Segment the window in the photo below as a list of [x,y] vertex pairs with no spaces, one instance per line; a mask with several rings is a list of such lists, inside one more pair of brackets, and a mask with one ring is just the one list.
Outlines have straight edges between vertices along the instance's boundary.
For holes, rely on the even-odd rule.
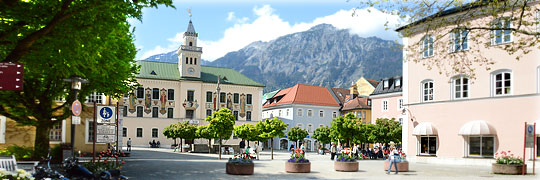
[[189,46],[192,46],[192,42],[189,42]]
[[143,129],[141,128],[137,128],[136,131],[136,137],[142,138],[143,136]]
[[400,118],[398,119],[400,124],[403,125],[403,118]]
[[433,41],[433,36],[429,35],[426,35],[423,40],[423,47],[422,45],[423,52],[422,50],[424,59],[425,58],[433,56],[433,48],[434,50]]
[[186,113],[185,118],[192,119],[194,118],[194,110],[186,110]]
[[287,109],[286,110],[286,116],[289,116],[289,111],[291,110]]
[[239,120],[238,115],[238,111],[233,111],[233,115],[234,115],[236,121],[238,121]]
[[94,125],[93,121],[91,121],[87,120],[87,124],[88,130],[87,132],[88,136],[87,140],[89,140],[86,142],[92,143],[94,138]]
[[49,137],[50,141],[62,141],[62,124],[60,121],[58,124],[58,122],[54,125],[53,125],[50,131]]
[[128,129],[125,127],[123,127],[122,130],[122,137],[127,137],[127,133]]
[[282,110],[279,110],[278,113],[278,117],[282,117]]
[[103,104],[103,93],[94,93],[96,92],[92,93],[88,96],[88,98],[87,102],[96,102],[96,104]]
[[247,111],[246,114],[246,121],[251,121],[252,119],[251,115],[251,111]]
[[252,104],[252,94],[247,94],[246,97],[246,104]]
[[385,88],[385,89],[389,87],[389,81],[388,80],[384,80],[383,83],[383,88]]
[[382,112],[384,112],[388,111],[388,101],[387,100],[383,100],[382,103]]
[[167,99],[170,100],[174,100],[174,89],[168,89],[167,92]]
[[208,117],[212,116],[212,110],[208,109],[206,111],[206,117]]
[[314,114],[313,113],[311,109],[310,108],[307,112],[307,116],[310,117]]
[[324,111],[320,110],[319,113],[319,115],[321,118],[324,117]]
[[220,94],[220,103],[225,103],[226,99],[226,93],[222,92]]
[[500,71],[493,73],[493,93],[495,96],[502,95],[510,95],[512,92],[511,84],[512,86],[511,78],[512,80],[511,72],[508,70],[502,70],[504,71]]
[[142,87],[138,87],[137,89],[136,96],[137,94],[137,98],[142,99],[144,98],[144,88]]
[[458,76],[460,77],[455,77],[453,80],[453,95],[454,99],[468,98],[468,90],[469,82],[468,78],[463,76]]
[[[537,141],[536,146],[537,146],[536,149],[537,150],[536,155],[537,158],[540,158],[540,142],[539,144],[540,140],[540,136],[537,136],[539,137],[535,137],[537,138],[536,143]],[[538,128],[537,126],[536,128]],[[538,124],[537,125],[538,127]]]
[[152,138],[158,138],[158,129],[157,128],[153,128],[152,131]]
[[300,127],[298,128],[303,129],[303,124],[299,123],[298,122],[297,127]]
[[367,105],[370,106],[371,106],[371,99],[368,99],[367,101]]
[[492,33],[492,45],[497,45],[511,42],[512,40],[512,34],[511,30],[502,30],[505,28],[512,28],[512,24],[510,20],[508,19],[499,19],[494,22],[494,28],[496,28],[499,30],[493,30]]
[[437,143],[436,137],[428,136],[421,136],[420,139],[420,151],[419,151],[421,155],[436,155],[436,151]]
[[403,99],[398,99],[398,110],[402,110],[403,108]]
[[335,118],[337,118],[337,112],[333,111],[335,112],[332,112],[332,116],[333,120]]
[[468,50],[468,33],[470,33],[466,30],[462,30],[456,29],[454,31],[450,33],[450,47],[449,51],[452,52],[454,52]]
[[310,124],[308,124],[307,127],[307,131],[308,133],[312,133],[313,132],[312,128],[314,127]]
[[469,146],[468,151],[469,149],[468,156],[493,157],[494,155],[494,137],[476,136],[470,136],[469,139]]
[[187,93],[187,101],[194,101],[194,91],[190,90],[188,90]]
[[432,101],[433,99],[433,81],[426,81],[428,82],[424,82],[422,86],[423,90],[423,100],[424,102],[428,101]]
[[168,108],[167,111],[167,118],[173,118],[173,112],[174,114],[173,110],[175,109],[171,108]]
[[402,80],[398,79],[395,79],[395,86],[397,87],[401,86],[401,82],[400,81]]
[[322,124],[320,124],[319,127],[320,128],[324,127],[324,125]]
[[152,117],[154,118],[158,118],[158,114],[159,108],[157,107],[152,107]]
[[213,94],[212,92],[208,91],[206,93],[206,102],[213,102],[212,98]]
[[303,114],[302,110],[303,111],[302,109],[298,109],[297,112],[297,116],[302,116]]
[[193,59],[194,58],[190,57],[190,63],[188,64],[193,64]]
[[189,59],[190,58],[186,57],[186,64],[189,64]]
[[152,99],[159,99],[159,89],[157,88],[153,88],[152,91]]
[[123,117],[127,117],[128,113],[127,114],[128,110],[128,107],[127,106],[123,106],[122,113]]
[[234,93],[233,96],[233,103],[238,104],[239,102],[239,94],[238,93]]
[[136,108],[137,113],[137,117],[143,117],[143,107],[141,106],[137,106],[137,110]]
[[194,65],[198,64],[197,63],[197,58],[194,58]]

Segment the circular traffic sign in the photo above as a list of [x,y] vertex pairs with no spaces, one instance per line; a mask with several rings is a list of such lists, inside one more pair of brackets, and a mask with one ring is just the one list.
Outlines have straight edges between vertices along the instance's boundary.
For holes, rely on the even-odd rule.
[[80,102],[81,101],[75,100],[72,104],[72,111],[73,115],[78,116],[81,114],[82,110],[82,106]]
[[102,119],[110,119],[112,117],[113,113],[112,109],[109,107],[103,107],[100,111],[99,113]]

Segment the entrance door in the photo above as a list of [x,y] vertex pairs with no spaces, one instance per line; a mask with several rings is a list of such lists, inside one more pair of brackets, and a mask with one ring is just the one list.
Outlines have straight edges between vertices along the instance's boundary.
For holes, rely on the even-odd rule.
[[280,148],[278,149],[283,150],[286,149],[284,150],[288,149],[288,140],[284,139],[281,139],[280,142]]

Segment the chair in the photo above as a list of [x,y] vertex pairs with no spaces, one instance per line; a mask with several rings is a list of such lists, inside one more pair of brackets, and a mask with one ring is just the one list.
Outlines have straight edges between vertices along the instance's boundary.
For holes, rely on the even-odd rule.
[[10,172],[16,172],[18,169],[16,160],[14,155],[11,155],[11,157],[4,157],[0,158],[0,168],[3,168]]

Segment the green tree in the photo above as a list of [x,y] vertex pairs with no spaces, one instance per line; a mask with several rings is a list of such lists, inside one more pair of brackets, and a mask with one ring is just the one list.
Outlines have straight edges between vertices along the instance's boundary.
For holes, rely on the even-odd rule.
[[323,148],[325,145],[325,144],[329,144],[331,141],[331,136],[330,138],[331,131],[329,127],[328,126],[325,126],[318,128],[314,131],[313,136],[316,140],[323,144]]
[[[178,137],[181,139],[180,144],[181,142],[180,147],[182,147],[182,139],[187,140],[192,140],[198,137],[196,135],[197,127],[198,126],[191,124],[190,125],[187,121],[183,121],[185,122],[179,123],[178,133],[179,135]],[[183,147],[181,150],[183,151]]]
[[302,129],[298,127],[292,127],[287,133],[288,139],[291,141],[296,142],[297,146],[299,146],[299,142],[297,141],[303,141],[306,136],[307,138],[308,133],[307,131]]
[[[89,81],[79,92],[78,98],[82,103],[91,92],[98,92],[115,97],[120,97],[132,90],[136,84],[135,75],[138,69],[135,63],[136,48],[133,43],[134,38],[127,18],[142,18],[142,7],[157,7],[160,3],[170,7],[172,0],[112,1],[91,0],[85,1],[63,0],[33,1],[5,0],[0,2],[0,62],[19,62],[24,64],[23,91],[0,91],[0,114],[14,120],[19,125],[36,127],[33,158],[45,157],[49,146],[49,133],[52,126],[61,122],[51,120],[56,119],[60,120],[68,118],[71,114],[68,108],[77,95],[71,89],[70,83],[64,82],[63,79],[78,76]],[[55,100],[63,97],[67,100],[59,105]]]
[[374,136],[375,142],[384,143],[386,144],[391,142],[392,141],[396,143],[400,143],[401,141],[402,133],[401,135],[402,128],[401,124],[393,118],[392,119],[380,118],[376,120],[376,124],[373,128],[371,132],[372,135]]
[[235,126],[234,129],[234,136],[236,136],[242,139],[243,140],[247,140],[248,142],[248,146],[250,141],[257,141],[258,139],[259,132],[257,128],[253,125],[249,124],[241,124],[243,125]]
[[174,140],[174,144],[177,145],[176,139],[179,138],[178,129],[178,123],[173,123],[175,124],[171,124],[165,127],[162,132],[164,133],[162,134],[166,137]]
[[287,124],[283,122],[279,119],[275,117],[272,119],[268,119],[261,121],[259,121],[256,125],[256,126],[260,133],[259,135],[261,139],[270,139],[271,141],[271,158],[273,161],[273,138],[276,137],[280,137],[285,135],[286,134],[282,131],[285,131]]
[[350,142],[355,140],[358,136],[358,125],[361,124],[360,120],[353,115],[352,113],[348,113],[343,117],[339,117],[335,118],[331,124],[331,128],[330,126],[331,132],[331,136],[334,141],[346,142],[350,146]]
[[207,125],[201,125],[203,126],[198,126],[197,129],[196,133],[198,138],[203,138],[208,140],[208,149],[209,147],[208,153],[211,153],[211,139],[215,138],[214,134],[211,131],[210,133],[209,126]]
[[219,138],[219,159],[221,159],[221,153],[222,139],[227,139],[231,136],[235,122],[235,118],[234,116],[229,109],[225,108],[221,108],[220,110],[212,114],[212,116],[206,118],[205,120],[209,122],[209,128],[210,132],[212,132],[214,136],[215,137]]

